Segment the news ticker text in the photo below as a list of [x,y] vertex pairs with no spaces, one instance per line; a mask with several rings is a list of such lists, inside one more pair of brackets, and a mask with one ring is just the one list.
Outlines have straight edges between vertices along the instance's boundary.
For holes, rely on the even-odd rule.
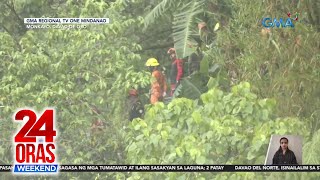
[[[8,165],[0,165],[0,172],[9,172],[13,170],[14,167],[15,172],[40,172],[54,172],[52,171],[47,171],[44,169],[56,168],[56,172],[119,172],[320,172],[320,165],[62,165],[51,167],[47,167],[51,165],[37,164],[28,164],[24,165],[19,165],[19,167]],[[19,168],[19,170],[15,169]]]

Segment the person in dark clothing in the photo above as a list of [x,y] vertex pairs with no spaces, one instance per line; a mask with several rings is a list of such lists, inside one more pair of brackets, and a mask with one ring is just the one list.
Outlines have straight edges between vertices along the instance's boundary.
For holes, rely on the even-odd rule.
[[138,95],[138,91],[135,89],[131,89],[129,92],[129,100],[128,104],[130,109],[129,110],[129,120],[131,121],[136,118],[141,118],[143,116],[144,112],[144,108],[142,104],[139,100]]
[[193,73],[200,70],[200,63],[203,57],[203,55],[199,48],[197,48],[197,51],[191,54],[188,58],[188,74],[189,76]]
[[280,146],[278,150],[275,154],[273,158],[273,162],[272,165],[284,165],[288,164],[292,165],[296,165],[298,164],[296,158],[296,157],[293,151],[291,151],[288,147],[288,139],[284,137],[283,136],[280,140]]
[[174,48],[170,48],[167,53],[169,54],[172,61],[171,68],[170,79],[171,87],[171,91],[170,96],[173,96],[173,94],[176,88],[179,84],[181,79],[182,79],[183,75],[183,61],[182,59],[178,59],[176,54],[176,50]]

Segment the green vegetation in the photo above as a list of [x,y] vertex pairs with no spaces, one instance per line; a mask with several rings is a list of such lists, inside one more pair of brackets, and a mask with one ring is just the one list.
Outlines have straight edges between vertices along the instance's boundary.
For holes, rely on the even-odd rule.
[[[263,164],[271,134],[289,134],[302,135],[304,144],[303,159],[304,164],[320,164],[319,148],[320,144],[320,25],[320,3],[315,0],[276,1],[272,0],[258,1],[232,0],[155,0],[151,1],[137,0],[80,0],[76,1],[4,0],[0,5],[0,164],[12,164],[12,135],[17,129],[11,118],[17,107],[32,107],[39,111],[46,106],[56,107],[57,115],[59,162],[65,164]],[[146,105],[146,113],[144,119],[136,119],[131,123],[127,120],[126,97],[127,91],[132,87],[141,88],[141,101],[148,104],[148,97],[150,74],[144,66],[145,61],[150,57],[156,57],[168,71],[170,63],[166,50],[174,45],[180,58],[185,58],[198,50],[204,54],[199,71],[190,75],[186,73],[170,104],[159,103],[154,106]],[[61,173],[58,179],[213,179],[318,179],[320,174],[314,173],[183,173]],[[31,17],[55,17],[59,18],[82,17],[110,17],[111,25],[90,25],[85,29],[26,29],[22,19]],[[286,17],[286,12],[301,12],[294,29],[273,29],[269,32],[261,26],[261,17]],[[100,119],[105,125],[103,131],[91,131],[91,124]],[[8,173],[0,173],[0,179],[21,179]],[[202,22],[206,22],[206,30],[199,30],[197,25]]]

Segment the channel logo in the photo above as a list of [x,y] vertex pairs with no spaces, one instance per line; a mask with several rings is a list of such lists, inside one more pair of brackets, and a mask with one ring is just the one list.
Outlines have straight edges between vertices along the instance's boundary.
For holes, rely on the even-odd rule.
[[50,174],[58,174],[58,164],[56,154],[56,150],[55,137],[57,136],[57,132],[55,129],[55,110],[52,108],[46,108],[39,116],[33,109],[27,108],[25,109],[21,109],[16,112],[14,116],[14,122],[23,123],[23,126],[19,129],[15,135],[13,140],[15,149],[14,156],[14,167],[12,170],[14,174],[37,174],[41,173]]

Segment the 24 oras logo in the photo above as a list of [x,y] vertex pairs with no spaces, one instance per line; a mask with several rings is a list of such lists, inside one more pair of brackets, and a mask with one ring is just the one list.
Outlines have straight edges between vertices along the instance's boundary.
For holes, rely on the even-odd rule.
[[[56,150],[56,146],[54,142],[54,137],[56,137],[57,133],[55,129],[55,111],[53,108],[49,108],[45,109],[41,115],[37,115],[34,110],[27,108],[29,109],[22,109],[17,111],[14,117],[14,121],[25,121],[25,123],[21,129],[17,133],[14,138],[14,144],[15,148],[14,159],[15,165],[14,163],[13,173],[25,173],[29,174],[40,173],[58,173],[58,167],[57,158],[55,154]],[[41,136],[44,139],[40,139]],[[27,118],[27,120],[23,119]]]
[[286,20],[283,18],[279,18],[279,20],[276,18],[273,19],[269,17],[263,18],[262,23],[263,27],[269,28],[272,27],[272,28],[276,26],[277,28],[281,27],[284,28],[289,27],[294,28],[294,21],[298,21],[299,12],[298,14],[296,11],[295,16],[291,16],[293,15],[289,12],[287,14],[288,18]]

